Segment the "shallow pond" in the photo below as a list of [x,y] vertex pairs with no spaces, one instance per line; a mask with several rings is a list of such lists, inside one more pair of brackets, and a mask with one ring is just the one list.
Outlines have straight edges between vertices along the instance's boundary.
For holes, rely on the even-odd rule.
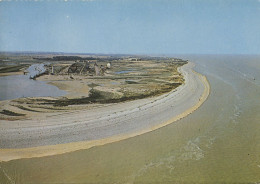
[[122,74],[134,72],[133,70],[125,70],[121,71],[115,72],[117,74]]

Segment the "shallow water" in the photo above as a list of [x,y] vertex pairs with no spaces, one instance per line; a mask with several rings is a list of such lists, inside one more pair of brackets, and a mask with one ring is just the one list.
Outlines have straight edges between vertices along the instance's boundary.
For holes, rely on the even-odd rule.
[[116,72],[114,73],[118,74],[123,74],[133,72],[133,70],[125,70]]
[[260,56],[203,56],[181,56],[185,59],[189,59],[197,64],[196,71],[206,75],[211,85],[211,92],[209,98],[200,108],[190,115],[177,122],[149,133],[122,141],[93,148],[60,155],[39,158],[23,159],[0,163],[0,177],[4,183],[89,183],[253,183],[260,182],[260,75]]
[[18,98],[23,97],[33,97],[54,96],[61,96],[66,94],[66,92],[62,90],[60,90],[56,87],[51,85],[46,84],[46,82],[29,79],[29,75],[11,75],[13,76],[8,76],[0,77],[0,100],[5,100]]

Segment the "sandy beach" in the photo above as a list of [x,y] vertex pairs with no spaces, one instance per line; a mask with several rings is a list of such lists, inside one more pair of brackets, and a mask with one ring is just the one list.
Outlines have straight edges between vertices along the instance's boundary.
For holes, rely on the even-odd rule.
[[193,71],[194,63],[189,63],[178,69],[183,75],[186,83],[171,92],[160,96],[121,103],[113,104],[109,104],[91,109],[68,112],[60,112],[50,113],[24,120],[16,121],[2,121],[0,125],[0,161],[5,161],[22,158],[40,157],[64,153],[82,149],[92,148],[91,147],[122,140],[155,130],[174,122],[188,115],[202,105],[209,95],[210,89],[207,79],[203,76]]

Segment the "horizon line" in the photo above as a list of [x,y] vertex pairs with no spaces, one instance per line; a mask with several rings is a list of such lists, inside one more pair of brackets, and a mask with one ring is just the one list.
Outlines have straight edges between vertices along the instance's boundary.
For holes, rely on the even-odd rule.
[[2,54],[7,53],[11,53],[28,54],[40,54],[38,53],[45,54],[51,53],[56,54],[68,54],[77,55],[75,54],[82,55],[158,55],[166,56],[173,55],[260,55],[260,53],[113,53],[115,52],[108,53],[104,52],[104,53],[99,52],[93,53],[95,52],[77,52],[55,51],[1,51],[0,49],[0,53]]

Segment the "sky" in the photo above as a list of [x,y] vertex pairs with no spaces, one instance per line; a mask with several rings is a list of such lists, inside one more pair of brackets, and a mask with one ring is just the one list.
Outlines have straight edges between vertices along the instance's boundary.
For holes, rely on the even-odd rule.
[[9,0],[11,1],[0,0],[0,51],[26,51],[49,52],[92,53],[117,54],[260,54],[260,0],[83,0],[63,1],[41,0],[37,1],[21,0]]

